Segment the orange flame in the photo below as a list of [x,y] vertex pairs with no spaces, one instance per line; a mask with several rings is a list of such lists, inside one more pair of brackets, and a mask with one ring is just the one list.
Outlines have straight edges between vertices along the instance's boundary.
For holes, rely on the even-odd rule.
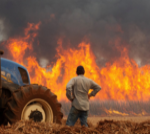
[[128,116],[130,114],[120,112],[115,110],[110,109],[110,110],[105,109],[104,111],[109,115],[115,115]]
[[150,114],[146,113],[143,109],[142,112],[137,114],[132,111],[130,111],[130,114],[136,116],[145,116]]
[[[116,60],[113,64],[107,63],[105,67],[101,68],[100,69],[96,63],[96,58],[90,48],[90,44],[87,44],[83,42],[79,44],[77,49],[73,48],[63,49],[62,44],[62,39],[58,40],[57,55],[56,53],[57,60],[54,65],[49,65],[49,69],[42,68],[37,61],[36,57],[30,55],[26,59],[25,54],[28,50],[32,51],[32,43],[37,35],[37,31],[39,28],[40,23],[36,24],[28,24],[28,28],[25,31],[25,37],[19,37],[14,39],[10,38],[6,43],[9,50],[13,58],[13,60],[25,66],[28,70],[30,74],[31,79],[31,83],[37,83],[48,87],[57,95],[59,100],[66,100],[65,89],[67,83],[71,78],[76,76],[76,67],[79,65],[83,65],[85,68],[85,76],[90,78],[97,82],[97,83],[101,85],[102,89],[97,95],[95,99],[120,100],[137,100],[148,101],[150,98],[150,71],[150,66],[146,65],[142,67],[138,67],[137,63],[132,59],[128,58],[128,52],[126,48],[123,48],[121,57]],[[30,32],[31,30],[36,31],[31,34]],[[51,67],[51,71],[47,71],[50,69]],[[25,60],[26,62],[28,64],[25,64]]]
[[[11,38],[5,42],[7,43],[5,44],[8,44],[7,47],[10,51],[11,55],[12,55],[14,60],[19,63],[22,64],[23,64],[24,57],[26,49],[32,50],[32,43],[34,40],[34,39],[37,35],[37,33],[35,32],[31,33],[33,34],[29,33],[31,30],[35,31],[39,29],[40,21],[39,23],[35,25],[32,23],[28,23],[28,27],[25,30],[24,35],[26,36],[22,37],[18,37],[17,39],[15,38]],[[31,39],[30,41],[28,40]]]
[[126,112],[128,113],[123,113],[113,109],[108,109],[110,110],[104,109],[104,110],[107,114],[111,116],[116,115],[123,116],[127,116],[131,115],[136,116],[145,116],[150,114],[146,113],[143,109],[141,113],[135,113],[132,111]]

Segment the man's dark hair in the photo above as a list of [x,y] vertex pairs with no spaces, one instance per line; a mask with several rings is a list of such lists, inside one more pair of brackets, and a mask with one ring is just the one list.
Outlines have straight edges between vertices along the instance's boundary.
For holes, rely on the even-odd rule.
[[84,75],[85,71],[83,66],[78,66],[76,72],[77,75]]

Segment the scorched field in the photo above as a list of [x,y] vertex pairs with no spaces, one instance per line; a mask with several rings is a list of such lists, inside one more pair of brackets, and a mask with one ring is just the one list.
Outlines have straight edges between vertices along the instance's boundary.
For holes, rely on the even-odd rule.
[[1,126],[0,129],[0,134],[140,134],[144,133],[145,134],[149,134],[150,132],[150,116],[132,117],[134,116],[130,117],[89,117],[88,119],[88,123],[89,127],[88,128],[79,126],[81,125],[80,124],[79,120],[75,125],[76,126],[72,127],[65,126],[66,118],[66,117],[62,120],[62,124],[60,125],[53,123],[55,124],[43,123],[37,123],[30,121],[25,121],[27,122],[21,121],[17,122],[17,123],[12,125],[8,124],[7,126]]

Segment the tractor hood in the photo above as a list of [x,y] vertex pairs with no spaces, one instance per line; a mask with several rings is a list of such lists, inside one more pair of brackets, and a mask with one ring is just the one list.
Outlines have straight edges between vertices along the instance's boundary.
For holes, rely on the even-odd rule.
[[29,74],[26,68],[23,66],[15,62],[11,61],[7,59],[1,58],[1,77],[2,79],[11,83],[13,83],[17,84],[21,86],[30,84],[30,81]]

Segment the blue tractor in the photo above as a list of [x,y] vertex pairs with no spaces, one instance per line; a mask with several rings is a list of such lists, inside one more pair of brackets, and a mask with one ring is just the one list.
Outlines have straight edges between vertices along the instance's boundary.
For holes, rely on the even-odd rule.
[[[1,62],[0,68],[1,72],[0,77],[0,124],[14,123],[18,121],[19,120],[29,120],[31,119],[37,122],[47,122],[54,123],[52,122],[60,123],[63,116],[62,112],[61,111],[61,105],[57,100],[57,96],[48,89],[46,87],[36,84],[30,84],[30,79],[29,74],[26,68],[23,66],[19,64],[9,60],[0,57],[0,64]],[[0,52],[0,56],[3,55],[3,51],[1,49]]]

